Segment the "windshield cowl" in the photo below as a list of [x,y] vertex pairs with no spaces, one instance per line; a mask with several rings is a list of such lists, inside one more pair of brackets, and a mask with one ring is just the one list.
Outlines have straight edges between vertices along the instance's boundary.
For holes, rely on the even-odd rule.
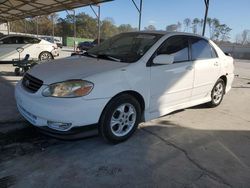
[[113,55],[105,54],[93,54],[86,52],[82,55],[95,58],[99,59],[103,59],[110,60],[118,62],[122,62],[121,59],[111,56]]

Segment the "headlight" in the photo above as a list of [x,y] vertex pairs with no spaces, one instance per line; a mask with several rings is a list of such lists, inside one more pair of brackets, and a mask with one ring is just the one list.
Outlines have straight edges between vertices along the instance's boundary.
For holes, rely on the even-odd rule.
[[43,90],[42,95],[46,97],[57,97],[68,98],[79,97],[87,95],[90,93],[94,86],[94,84],[88,81],[80,80],[71,80],[63,82],[62,82],[49,85],[48,87]]

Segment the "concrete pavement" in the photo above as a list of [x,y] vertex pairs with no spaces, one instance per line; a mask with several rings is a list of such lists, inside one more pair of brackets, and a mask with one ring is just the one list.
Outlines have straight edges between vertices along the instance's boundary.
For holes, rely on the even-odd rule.
[[[13,89],[15,77],[1,74],[0,105],[10,109],[5,112],[0,112],[1,121],[0,126],[0,187],[7,185],[14,187],[112,187],[213,187],[250,187],[250,115],[250,68],[250,61],[238,61],[236,65],[236,74],[240,75],[235,79],[232,90],[225,97],[221,105],[216,108],[207,108],[203,105],[180,111],[172,114],[149,122],[143,123],[133,137],[126,142],[116,145],[110,145],[103,142],[101,138],[97,137],[75,141],[63,141],[44,136],[31,127],[26,122],[22,122],[22,128],[18,127],[19,116],[16,110],[15,118],[10,112],[14,110]],[[15,125],[18,129],[7,129]],[[2,87],[8,92],[3,92]],[[8,120],[7,116],[13,118]]]

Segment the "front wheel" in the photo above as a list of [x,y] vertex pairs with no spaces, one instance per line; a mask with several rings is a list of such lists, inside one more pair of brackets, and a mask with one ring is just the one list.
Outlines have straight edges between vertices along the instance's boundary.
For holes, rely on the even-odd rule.
[[139,102],[132,96],[127,94],[123,94],[111,100],[105,108],[100,120],[99,130],[99,134],[107,141],[113,143],[118,143],[127,140],[135,131],[136,130],[141,119],[141,108]]
[[219,105],[222,101],[225,93],[225,84],[223,80],[221,79],[219,79],[216,83],[211,92],[211,101],[208,103],[209,107],[215,107]]

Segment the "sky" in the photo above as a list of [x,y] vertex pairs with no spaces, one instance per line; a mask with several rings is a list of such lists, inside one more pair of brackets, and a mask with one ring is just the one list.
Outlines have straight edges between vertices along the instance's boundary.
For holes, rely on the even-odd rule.
[[[204,0],[143,0],[142,24],[142,28],[143,28],[151,24],[155,26],[158,30],[165,30],[166,26],[168,25],[177,23],[179,21],[182,23],[185,18],[203,18],[205,9]],[[208,14],[208,17],[215,18],[219,19],[223,24],[227,24],[232,29],[231,34],[231,40],[234,40],[236,35],[241,33],[245,29],[250,29],[250,0],[210,0],[210,6]],[[101,4],[101,20],[108,18],[113,18],[115,25],[126,24],[130,24],[134,27],[138,27],[138,13],[131,0],[116,0]],[[76,13],[83,12],[90,15],[94,17],[95,16],[90,7],[84,7],[76,9]],[[66,12],[61,12],[58,16],[65,17]],[[134,1],[139,4],[139,0]]]

